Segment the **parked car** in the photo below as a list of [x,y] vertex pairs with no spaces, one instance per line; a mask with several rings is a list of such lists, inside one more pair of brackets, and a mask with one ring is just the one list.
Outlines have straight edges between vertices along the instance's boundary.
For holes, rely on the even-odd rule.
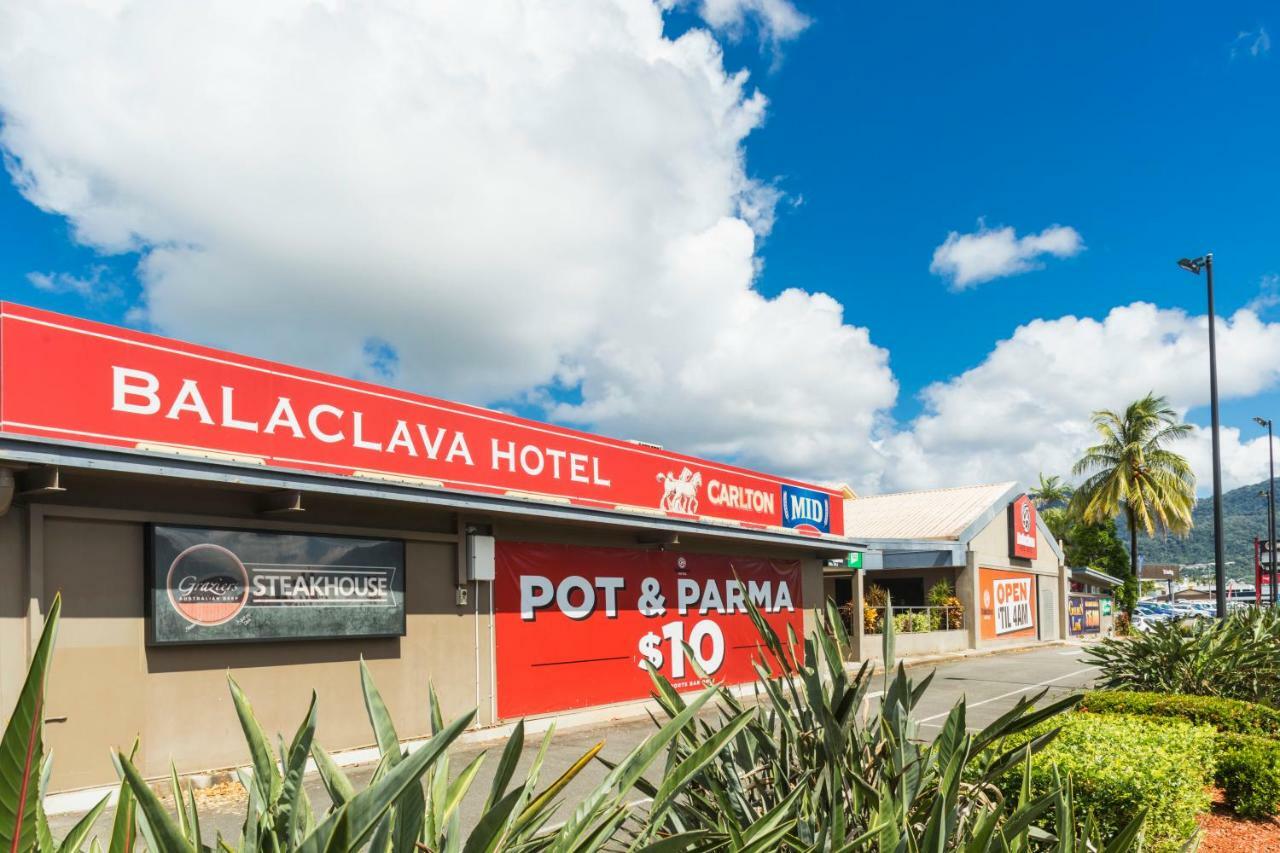
[[1150,630],[1152,623],[1149,619],[1135,612],[1130,623],[1130,627],[1132,631],[1144,632]]
[[1171,621],[1179,617],[1172,607],[1164,603],[1147,601],[1138,603],[1135,607],[1135,614],[1140,615],[1149,621]]

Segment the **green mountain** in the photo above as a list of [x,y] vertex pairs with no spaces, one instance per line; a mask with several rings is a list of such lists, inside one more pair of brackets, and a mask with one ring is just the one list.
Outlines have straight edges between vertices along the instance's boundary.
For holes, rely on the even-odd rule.
[[[1267,531],[1267,499],[1259,493],[1268,487],[1264,481],[1257,484],[1241,487],[1223,494],[1224,557],[1227,562],[1226,571],[1228,577],[1252,581],[1254,577],[1254,537],[1265,539]],[[1159,535],[1149,537],[1140,533],[1138,543],[1139,552],[1147,563],[1174,563],[1182,565],[1213,562],[1213,501],[1211,496],[1199,499],[1193,513],[1193,528],[1186,537]],[[1190,576],[1208,578],[1212,576],[1212,566],[1187,572]],[[1128,540],[1127,524],[1122,519],[1117,522],[1118,533],[1127,546]]]

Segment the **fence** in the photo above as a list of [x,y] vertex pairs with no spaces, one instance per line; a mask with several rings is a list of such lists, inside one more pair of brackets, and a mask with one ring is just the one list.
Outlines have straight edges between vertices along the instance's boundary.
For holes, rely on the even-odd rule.
[[[902,606],[894,605],[892,608],[895,631],[900,634],[964,629],[964,608],[958,605],[928,606]],[[865,606],[863,614],[864,634],[882,634],[886,607]]]

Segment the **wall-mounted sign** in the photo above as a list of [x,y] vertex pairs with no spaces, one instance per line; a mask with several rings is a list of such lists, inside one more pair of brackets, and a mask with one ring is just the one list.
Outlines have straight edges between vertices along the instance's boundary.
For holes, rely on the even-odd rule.
[[[811,533],[831,533],[831,511],[832,497],[828,492],[785,484],[781,484],[783,526]],[[837,502],[836,506],[841,507],[843,503]]]
[[574,504],[599,510],[671,517],[810,536],[842,536],[843,517],[837,492],[734,467],[472,407],[165,339],[134,331],[5,303],[0,308],[0,431],[154,453],[206,453],[210,458],[351,477],[389,479],[417,487]]
[[1069,629],[1071,635],[1076,636],[1100,633],[1102,609],[1099,599],[1093,597],[1072,595],[1069,602]]
[[[495,615],[498,714],[502,719],[643,698],[651,693],[650,664],[679,690],[701,689],[699,670],[714,682],[732,684],[752,681],[756,675],[752,661],[767,661],[745,603],[751,600],[785,643],[789,628],[804,636],[800,562],[649,550],[585,547],[498,541],[496,554]],[[685,643],[692,649],[693,661],[685,659]]]
[[1034,560],[1037,555],[1037,510],[1031,499],[1025,494],[1016,499],[1010,504],[1008,512],[1009,524],[1010,554],[1016,558]]
[[162,644],[398,636],[405,634],[404,583],[404,545],[398,541],[156,524],[148,528],[148,642]]
[[849,552],[846,556],[845,566],[848,568],[855,571],[863,568],[863,552]]
[[1005,639],[1019,637],[1035,637],[1036,591],[1035,577],[1031,574],[983,568],[979,572],[980,595],[981,599],[980,616],[981,635],[986,639]]

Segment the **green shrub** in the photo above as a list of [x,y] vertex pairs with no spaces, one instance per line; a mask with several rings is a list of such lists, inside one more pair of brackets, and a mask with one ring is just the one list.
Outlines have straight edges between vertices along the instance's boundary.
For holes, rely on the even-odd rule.
[[944,578],[937,581],[929,587],[926,598],[928,604],[936,607],[945,606],[949,603],[949,599],[954,597],[954,591],[949,580]]
[[934,629],[930,615],[926,612],[908,612],[895,614],[893,618],[895,632],[904,633],[928,632]]
[[1280,737],[1280,710],[1251,702],[1216,697],[1161,693],[1103,690],[1086,693],[1080,710],[1099,713],[1116,713],[1178,718],[1211,725],[1220,732],[1276,737]]
[[1195,723],[1212,725],[1219,733],[1215,742],[1215,784],[1224,790],[1227,804],[1238,814],[1248,817],[1260,817],[1276,814],[1280,798],[1280,742],[1271,739],[1280,736],[1280,712],[1270,707],[1242,701],[1213,697],[1119,691],[1092,691],[1085,694],[1080,710],[1100,714],[1121,714],[1179,718]]
[[929,588],[927,595],[927,603],[932,607],[937,609],[930,611],[931,625],[931,630],[954,630],[963,628],[963,606],[955,594],[951,582],[946,579],[940,579]]
[[[1205,789],[1213,774],[1215,733],[1211,727],[1175,719],[1157,719],[1134,715],[1073,713],[1046,722],[1022,735],[1021,739],[1047,733],[1060,726],[1060,734],[1032,759],[1032,791],[1051,790],[1057,773],[1069,773],[1074,781],[1076,806],[1091,812],[1105,832],[1112,832],[1146,809],[1145,837],[1147,850],[1158,851],[1180,851],[1188,838],[1197,831],[1196,815],[1208,809],[1210,801]],[[1021,787],[1023,770],[1017,767],[1000,785],[1009,797]]]
[[1252,818],[1261,818],[1277,814],[1280,803],[1280,743],[1264,737],[1236,734],[1219,734],[1215,776],[1215,783],[1223,789],[1227,803],[1237,814]]

